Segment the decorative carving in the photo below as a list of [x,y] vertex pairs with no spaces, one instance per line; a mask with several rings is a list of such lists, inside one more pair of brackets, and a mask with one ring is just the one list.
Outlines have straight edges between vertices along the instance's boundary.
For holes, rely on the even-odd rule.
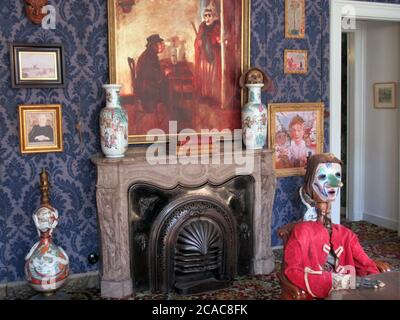
[[152,211],[154,208],[156,204],[156,201],[160,198],[156,196],[152,196],[150,197],[144,197],[139,199],[138,204],[139,209],[139,213],[141,217],[144,217],[146,212],[148,211]]
[[[236,250],[236,231],[234,227],[234,221],[228,209],[224,209],[210,200],[209,201],[193,196],[191,200],[187,199],[176,206],[167,210],[164,214],[165,218],[159,220],[153,228],[153,230],[159,230],[159,232],[151,236],[157,248],[157,257],[160,257],[149,266],[154,272],[155,277],[153,287],[156,291],[162,287],[162,290],[167,292],[173,287],[175,274],[171,274],[173,265],[173,261],[169,260],[169,253],[171,249],[171,244],[178,243],[178,247],[174,250],[179,250],[179,242],[172,240],[178,238],[179,230],[184,229],[194,221],[204,221],[200,219],[207,219],[216,226],[219,225],[224,228],[220,231],[225,242],[227,253],[225,262],[222,264],[226,267],[225,274],[233,277],[236,271],[236,256],[233,251]],[[196,270],[213,270],[219,265],[214,258],[214,262],[202,269],[198,265]],[[198,224],[198,229],[188,228],[184,234],[187,234],[188,230],[202,232]],[[204,224],[202,231],[209,230],[213,235],[212,229],[206,229]],[[198,238],[203,237],[199,233]],[[202,243],[199,239],[198,243]],[[180,270],[183,270],[181,265]]]
[[[175,257],[175,272],[184,273],[201,273],[220,268],[222,263],[222,255],[223,245],[222,232],[215,222],[213,222],[206,220],[195,220],[184,226],[179,234],[177,241]],[[201,275],[197,275],[197,279],[200,279],[205,276]]]
[[138,234],[136,235],[135,236],[135,241],[137,242],[141,249],[141,251],[145,251],[146,248],[148,243],[148,238],[146,234]]
[[240,228],[240,232],[244,239],[249,239],[251,234],[249,226],[245,223],[242,223],[239,228]]

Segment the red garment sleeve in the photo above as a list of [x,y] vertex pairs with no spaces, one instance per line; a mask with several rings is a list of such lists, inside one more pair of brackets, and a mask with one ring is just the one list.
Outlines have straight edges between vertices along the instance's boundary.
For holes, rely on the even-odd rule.
[[292,232],[287,244],[286,243],[284,254],[284,263],[285,267],[284,272],[288,280],[312,296],[318,298],[323,298],[328,296],[331,290],[332,284],[332,277],[330,272],[319,270],[313,270],[309,262],[309,252],[310,238],[306,236],[297,237],[296,227]]
[[363,276],[371,274],[376,274],[380,273],[374,261],[368,257],[358,240],[357,236],[353,233],[351,240],[350,245],[356,270],[356,274],[359,276]]

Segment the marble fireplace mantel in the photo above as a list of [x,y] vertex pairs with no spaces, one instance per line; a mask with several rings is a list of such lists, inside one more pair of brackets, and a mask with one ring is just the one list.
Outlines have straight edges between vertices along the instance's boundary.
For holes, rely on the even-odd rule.
[[[97,184],[96,197],[101,240],[101,246],[102,264],[100,272],[101,278],[101,296],[111,298],[122,298],[133,294],[130,236],[130,219],[128,199],[128,191],[131,186],[137,183],[149,183],[162,188],[173,188],[179,185],[189,187],[200,186],[208,182],[214,184],[221,184],[237,175],[237,169],[244,167],[236,164],[164,164],[150,165],[146,159],[146,148],[142,147],[129,148],[125,157],[118,159],[107,159],[100,155],[91,157],[97,168]],[[276,178],[272,163],[272,150],[254,151],[254,164],[253,169],[246,173],[241,174],[253,176],[255,189],[253,215],[253,251],[252,270],[253,274],[270,274],[274,268],[274,262],[271,245],[271,232],[272,210],[276,185]]]

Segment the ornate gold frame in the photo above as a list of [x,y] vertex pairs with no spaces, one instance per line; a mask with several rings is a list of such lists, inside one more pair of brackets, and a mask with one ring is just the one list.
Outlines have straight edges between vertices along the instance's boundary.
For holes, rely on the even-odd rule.
[[[309,111],[313,112],[317,112],[317,142],[316,153],[323,153],[324,137],[324,103],[319,102],[317,103],[274,103],[268,104],[268,136],[269,148],[274,149],[275,147],[276,118],[276,113],[285,112],[305,112]],[[281,177],[292,176],[299,176],[305,174],[305,168],[294,168],[276,169],[276,163],[275,152],[273,158],[273,165],[276,171],[277,176]]]
[[[307,74],[308,72],[308,51],[306,50],[295,50],[285,49],[284,52],[284,73],[287,74]],[[305,59],[304,70],[302,71],[290,71],[288,70],[286,61],[287,59],[287,54],[290,53],[301,53],[305,54]]]
[[[19,123],[20,145],[20,149],[21,153],[36,153],[59,152],[63,152],[62,118],[61,104],[49,104],[47,105],[19,105]],[[29,113],[54,113],[54,143],[35,145],[31,145],[28,140],[27,115]]]
[[301,12],[302,12],[301,23],[304,29],[303,28],[303,32],[296,36],[297,35],[293,35],[289,34],[289,20],[288,16],[289,12],[289,1],[292,1],[290,0],[285,0],[285,38],[298,39],[304,39],[305,37],[305,26],[306,28],[305,19],[305,0],[300,0],[301,2],[302,9]]
[[[248,70],[250,66],[250,24],[251,4],[251,0],[242,0],[242,32],[241,73],[242,73]],[[117,0],[108,0],[108,25],[109,47],[109,75],[110,83],[116,83],[116,56],[115,52],[116,38],[115,31],[116,33],[116,18],[115,11]],[[149,143],[146,139],[147,135],[129,135],[128,140],[130,144],[144,144]],[[243,87],[241,91],[241,105],[243,105],[246,98],[246,93]],[[196,135],[200,135],[200,133],[196,133]]]

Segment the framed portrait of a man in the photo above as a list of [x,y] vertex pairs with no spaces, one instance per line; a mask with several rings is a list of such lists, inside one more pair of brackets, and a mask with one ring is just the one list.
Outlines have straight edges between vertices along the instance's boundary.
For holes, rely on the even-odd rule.
[[238,85],[239,78],[249,65],[249,20],[250,0],[184,0],[152,1],[108,0],[109,32],[110,82],[122,84],[121,95],[121,103],[128,115],[129,144],[153,142],[150,130],[159,129],[171,136],[170,121],[176,122],[176,132],[189,128],[196,134],[204,130],[241,129],[241,108],[244,92]]
[[59,152],[63,151],[62,122],[61,105],[19,105],[20,147],[21,153],[34,153],[55,152]]
[[268,105],[269,118],[269,147],[275,150],[273,161],[277,176],[287,176],[304,175],[308,156],[323,152],[323,131],[324,133],[323,125],[324,103],[273,103]]

